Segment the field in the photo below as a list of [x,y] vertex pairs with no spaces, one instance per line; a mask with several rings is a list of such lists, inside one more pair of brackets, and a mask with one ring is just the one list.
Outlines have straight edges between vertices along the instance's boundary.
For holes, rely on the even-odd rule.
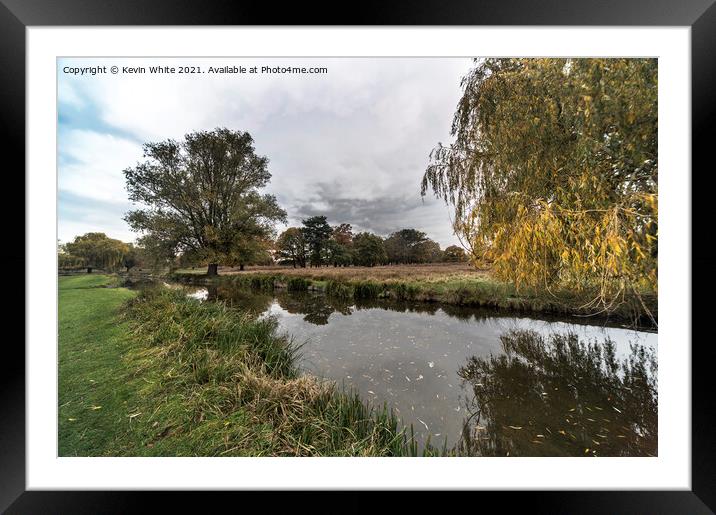
[[[437,263],[433,264],[395,265],[368,267],[351,266],[345,267],[294,268],[289,266],[262,266],[248,267],[243,271],[230,267],[219,267],[219,275],[248,274],[265,274],[303,277],[317,280],[370,281],[411,281],[432,282],[469,280],[483,280],[489,278],[488,270],[478,270],[468,263]],[[205,268],[181,269],[177,273],[195,273],[202,274],[206,272]]]

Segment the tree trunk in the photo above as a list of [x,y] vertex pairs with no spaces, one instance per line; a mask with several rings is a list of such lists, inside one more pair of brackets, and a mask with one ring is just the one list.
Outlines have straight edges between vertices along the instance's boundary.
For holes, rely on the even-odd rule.
[[208,269],[207,274],[209,276],[214,276],[218,275],[218,264],[214,263],[208,265]]
[[240,264],[240,271],[244,271],[244,264],[242,264],[244,263]]
[[92,269],[94,268],[90,267],[87,267],[87,271],[88,275],[90,273],[92,273]]

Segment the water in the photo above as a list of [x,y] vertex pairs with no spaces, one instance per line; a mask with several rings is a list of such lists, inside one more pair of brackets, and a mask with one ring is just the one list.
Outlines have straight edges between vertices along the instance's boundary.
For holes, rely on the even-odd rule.
[[194,289],[190,295],[201,300],[219,299],[262,316],[275,316],[281,331],[292,335],[295,341],[302,344],[301,368],[355,390],[378,407],[385,403],[408,425],[412,425],[418,442],[459,447],[463,453],[482,455],[655,455],[657,450],[656,425],[656,366],[657,333],[585,324],[582,320],[561,320],[501,315],[494,311],[426,303],[342,300],[315,293],[260,293],[237,288]]

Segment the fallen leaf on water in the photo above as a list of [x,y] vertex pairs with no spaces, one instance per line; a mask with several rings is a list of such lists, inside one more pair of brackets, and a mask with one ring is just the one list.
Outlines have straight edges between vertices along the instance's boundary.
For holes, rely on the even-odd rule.
[[68,418],[68,421],[76,421],[76,418]]
[[91,409],[94,410],[98,410],[102,408],[102,406],[92,406]]

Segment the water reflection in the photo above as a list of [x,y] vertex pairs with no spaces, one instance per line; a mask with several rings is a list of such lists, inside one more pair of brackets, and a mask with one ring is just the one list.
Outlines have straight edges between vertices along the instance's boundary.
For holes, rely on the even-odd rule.
[[459,448],[462,454],[486,456],[655,456],[657,452],[657,363],[654,353],[643,346],[632,345],[626,358],[617,360],[612,340],[581,342],[576,334],[552,334],[544,336],[532,331],[514,330],[500,336],[504,354],[470,358],[457,374],[471,386],[474,397],[468,405],[468,414]]

